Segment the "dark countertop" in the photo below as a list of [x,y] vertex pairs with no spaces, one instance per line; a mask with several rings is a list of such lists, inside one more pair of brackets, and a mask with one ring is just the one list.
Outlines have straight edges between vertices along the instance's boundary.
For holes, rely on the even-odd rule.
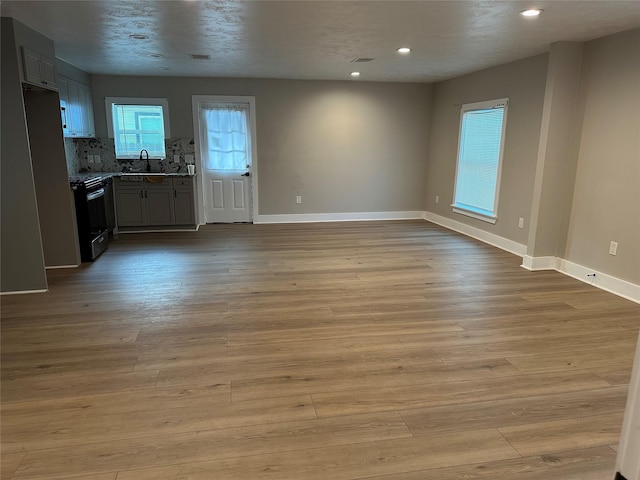
[[112,176],[162,176],[181,177],[185,177],[196,176],[187,174],[189,173],[177,172],[171,173],[149,172],[112,172]]
[[190,175],[186,172],[182,173],[181,172],[173,173],[147,172],[82,172],[68,177],[71,179],[84,180],[86,179],[99,177],[100,178],[130,177],[158,176],[175,177],[191,177],[196,175]]

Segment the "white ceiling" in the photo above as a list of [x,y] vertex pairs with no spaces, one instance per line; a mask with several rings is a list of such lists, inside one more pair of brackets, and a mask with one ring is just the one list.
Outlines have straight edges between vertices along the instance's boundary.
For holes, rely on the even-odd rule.
[[[561,41],[584,41],[640,26],[640,1],[593,0],[411,1],[237,1],[149,0],[37,1],[1,1],[1,15],[13,17],[54,40],[57,56],[90,73],[101,74],[320,79],[348,79],[352,70],[363,72],[359,81],[433,82],[549,51],[550,43]],[[528,7],[544,8],[543,15],[535,19],[524,18],[517,13]],[[404,56],[394,52],[399,46],[410,46],[413,52]],[[193,60],[189,54],[210,54],[211,60]],[[375,58],[372,62],[355,64],[351,61],[357,57]],[[149,37],[140,41],[129,37],[134,33]]]

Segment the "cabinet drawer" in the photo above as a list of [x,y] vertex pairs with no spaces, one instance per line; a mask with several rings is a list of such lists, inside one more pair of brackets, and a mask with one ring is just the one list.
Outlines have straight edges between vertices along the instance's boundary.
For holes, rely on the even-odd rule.
[[177,187],[192,187],[193,184],[191,179],[175,178],[174,179],[174,186]]

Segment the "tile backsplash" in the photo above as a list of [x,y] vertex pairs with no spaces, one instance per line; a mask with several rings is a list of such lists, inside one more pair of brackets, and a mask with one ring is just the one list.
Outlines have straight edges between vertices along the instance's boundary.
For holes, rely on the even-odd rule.
[[78,155],[76,150],[75,139],[64,137],[64,147],[67,165],[69,175],[74,175],[80,172],[80,159]]
[[[65,138],[65,150],[69,175],[85,172],[119,172],[129,169],[144,171],[146,167],[146,160],[116,160],[114,142],[112,138]],[[195,155],[194,139],[167,139],[165,142],[166,160],[150,160],[152,171],[162,171],[168,173],[182,173],[187,171],[185,155]],[[95,161],[95,155],[99,155],[99,162]],[[94,158],[94,162],[90,162],[90,158]],[[175,155],[179,157],[177,162]]]

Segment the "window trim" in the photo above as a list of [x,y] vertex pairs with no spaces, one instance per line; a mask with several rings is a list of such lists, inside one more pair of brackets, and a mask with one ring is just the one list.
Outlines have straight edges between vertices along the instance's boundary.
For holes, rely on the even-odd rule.
[[[508,97],[486,101],[463,104],[461,105],[458,135],[458,143],[456,159],[456,170],[454,182],[453,202],[451,205],[453,212],[493,224],[497,223],[501,180],[505,144],[506,142],[506,131],[509,101]],[[503,115],[501,137],[498,162],[498,166],[496,176],[496,186],[494,194],[494,206],[492,214],[488,215],[475,209],[471,206],[465,206],[464,204],[456,203],[456,197],[458,185],[458,175],[460,160],[463,119],[466,112],[485,109],[495,108],[503,106]]]
[[[115,139],[113,123],[113,113],[112,104],[127,105],[143,105],[160,106],[162,109],[163,118],[164,138],[165,141],[170,138],[169,106],[167,98],[151,98],[121,97],[105,97],[105,105],[107,125],[107,130],[108,138]],[[116,156],[116,160],[132,160],[132,158],[126,157],[120,157]],[[166,151],[165,154],[165,158],[161,160],[166,159]]]

